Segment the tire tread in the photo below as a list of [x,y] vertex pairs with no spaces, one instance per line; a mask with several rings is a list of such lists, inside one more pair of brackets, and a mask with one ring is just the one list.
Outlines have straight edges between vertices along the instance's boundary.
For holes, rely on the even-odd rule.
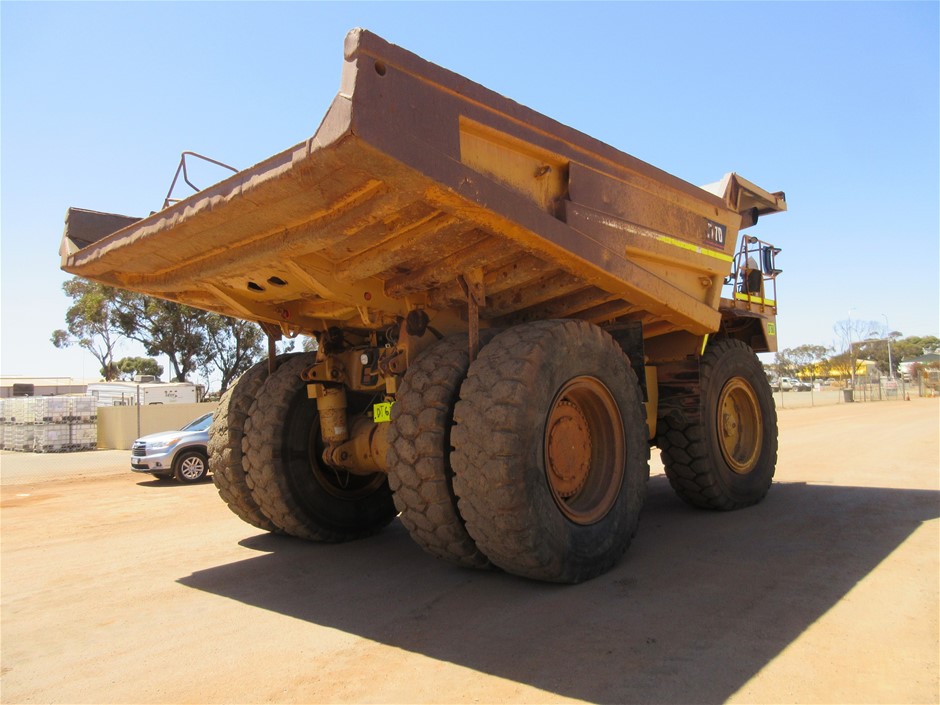
[[389,430],[389,481],[400,520],[416,543],[429,554],[455,564],[472,568],[490,568],[490,562],[473,541],[459,512],[451,481],[452,475],[449,456],[449,433],[458,392],[470,364],[466,336],[456,336],[439,342],[422,353],[410,366],[399,388]]
[[[455,471],[454,488],[459,498],[459,508],[469,532],[482,552],[496,565],[510,572],[535,579],[574,583],[589,579],[606,571],[620,558],[636,528],[639,510],[645,497],[646,477],[638,486],[631,505],[637,508],[630,520],[625,541],[608,535],[600,540],[609,546],[620,540],[616,550],[599,550],[599,558],[565,561],[544,539],[540,525],[521,486],[520,474],[529,461],[529,450],[519,438],[532,434],[526,420],[529,415],[530,395],[524,392],[543,382],[540,373],[556,364],[561,351],[559,341],[574,339],[590,340],[590,345],[622,361],[622,367],[636,389],[636,377],[619,346],[598,327],[576,320],[547,320],[516,326],[498,335],[483,351],[473,365],[460,391],[452,434],[452,460]],[[635,461],[645,461],[648,476],[649,447],[644,438],[640,448],[630,448],[628,452],[637,453]],[[635,408],[624,413],[646,418],[638,394]]]
[[[279,532],[279,528],[263,514],[248,485],[242,447],[246,423],[251,405],[268,375],[268,360],[264,359],[245,372],[222,395],[213,418],[208,446],[209,464],[217,491],[230,510],[247,523],[265,531]],[[276,360],[281,363],[292,355],[279,355]]]
[[[657,441],[667,477],[675,493],[684,501],[694,507],[724,511],[740,509],[760,502],[769,490],[774,473],[772,468],[761,490],[747,498],[732,496],[718,485],[714,460],[709,453],[704,423],[691,423],[676,415],[667,413],[658,418]],[[751,349],[745,342],[730,338],[715,341],[709,345],[701,359],[700,368],[701,390],[711,389],[716,365],[721,359],[729,355],[754,355]],[[775,409],[762,408],[762,412],[774,414],[773,432],[772,437],[766,437],[765,442],[773,444],[773,465],[776,459],[777,431]]]

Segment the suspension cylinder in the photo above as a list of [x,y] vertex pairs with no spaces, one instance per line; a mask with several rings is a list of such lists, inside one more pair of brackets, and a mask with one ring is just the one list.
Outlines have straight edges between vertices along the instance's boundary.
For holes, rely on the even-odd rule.
[[330,446],[338,445],[345,442],[349,439],[349,432],[347,422],[347,400],[345,388],[338,386],[315,385],[317,405],[320,419],[321,432],[324,443]]

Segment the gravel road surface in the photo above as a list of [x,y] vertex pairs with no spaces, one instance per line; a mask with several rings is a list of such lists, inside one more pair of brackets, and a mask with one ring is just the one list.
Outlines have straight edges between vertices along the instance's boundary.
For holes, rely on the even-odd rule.
[[780,450],[776,482],[765,502],[747,510],[723,514],[693,510],[675,498],[656,460],[638,534],[623,561],[605,576],[575,587],[540,584],[504,574],[457,569],[422,554],[397,521],[376,538],[344,545],[317,545],[260,532],[237,519],[218,498],[212,482],[188,486],[130,473],[127,451],[101,451],[64,455],[0,454],[2,541],[0,545],[0,695],[3,703],[547,703],[581,701],[608,703],[937,703],[938,699],[938,612],[940,608],[940,404],[934,399],[780,410]]

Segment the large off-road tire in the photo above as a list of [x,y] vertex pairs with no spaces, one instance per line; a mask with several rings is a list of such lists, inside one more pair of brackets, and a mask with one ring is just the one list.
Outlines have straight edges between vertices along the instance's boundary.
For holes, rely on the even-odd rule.
[[[382,473],[362,476],[327,467],[322,460],[323,447],[316,401],[307,397],[306,385],[299,374],[316,359],[314,354],[303,354],[285,362],[263,384],[249,412],[243,446],[243,452],[248,484],[264,515],[285,533],[309,540],[327,542],[339,542],[371,535],[389,523],[396,514],[386,475]],[[349,392],[349,414],[364,411],[368,400]]]
[[459,512],[453,486],[453,472],[450,462],[451,441],[450,434],[459,390],[469,367],[468,337],[460,335],[440,341],[420,354],[409,367],[397,392],[389,430],[389,480],[401,521],[417,544],[432,555],[462,566],[477,568],[490,567],[489,561],[480,551],[471,537]]
[[660,416],[657,427],[657,441],[668,478],[677,495],[692,506],[721,510],[732,510],[752,505],[763,499],[772,484],[777,456],[777,417],[771,389],[757,356],[743,341],[724,339],[710,344],[700,360],[700,389],[696,422],[689,422],[683,414],[666,413]]
[[[248,484],[242,456],[242,443],[249,410],[259,390],[269,374],[268,360],[264,359],[247,370],[222,396],[215,412],[210,430],[208,449],[209,463],[214,483],[221,497],[232,511],[245,522],[263,530],[274,532],[280,531],[263,513],[252,495]],[[278,364],[293,356],[286,353],[275,358]]]
[[468,531],[482,552],[496,565],[516,575],[548,581],[574,583],[589,579],[610,569],[627,548],[636,529],[649,474],[645,416],[636,376],[623,352],[609,335],[585,321],[538,321],[514,327],[493,338],[470,368],[456,407],[451,459],[455,472],[454,486]]

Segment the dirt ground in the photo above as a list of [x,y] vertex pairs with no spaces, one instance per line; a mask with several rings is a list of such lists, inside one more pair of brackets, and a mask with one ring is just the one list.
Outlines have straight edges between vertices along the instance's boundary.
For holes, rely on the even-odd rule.
[[549,702],[658,703],[938,703],[940,583],[940,404],[937,399],[781,409],[777,482],[764,503],[744,511],[723,514],[692,510],[675,498],[656,460],[639,532],[623,561],[608,574],[577,587],[540,584],[499,573],[459,570],[422,554],[397,522],[376,538],[345,545],[315,545],[259,532],[236,518],[218,498],[212,483],[188,486],[132,474],[126,451],[100,451],[69,455],[0,454],[2,484],[0,566],[0,697],[3,703],[402,703]]

